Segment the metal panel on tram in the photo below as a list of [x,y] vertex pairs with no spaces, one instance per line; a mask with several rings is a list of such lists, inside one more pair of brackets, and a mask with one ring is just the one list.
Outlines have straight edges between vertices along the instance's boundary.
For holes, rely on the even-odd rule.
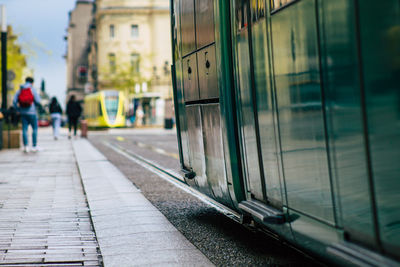
[[215,54],[215,45],[212,45],[197,52],[198,67],[199,83],[200,99],[204,99],[219,98],[219,91],[217,79],[216,57]]

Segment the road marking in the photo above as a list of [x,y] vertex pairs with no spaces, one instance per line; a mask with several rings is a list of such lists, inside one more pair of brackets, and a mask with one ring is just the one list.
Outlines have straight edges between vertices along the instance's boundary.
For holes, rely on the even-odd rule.
[[[163,155],[169,156],[179,160],[179,155],[175,153],[171,153],[163,149],[155,147],[151,145],[136,141],[132,141],[130,142],[142,148],[146,148]],[[114,138],[115,139],[122,142],[126,140],[124,137],[118,136]]]
[[157,175],[168,182],[190,194],[198,199],[203,202],[211,206],[228,217],[236,221],[240,221],[240,214],[224,206],[212,199],[188,186],[181,175],[178,174],[172,170],[166,170],[161,166],[131,151],[127,150],[123,148],[117,144],[112,144],[103,140],[103,144],[116,152]]
[[123,142],[121,141],[125,141],[125,138],[120,136],[117,136],[116,139],[117,140]]
[[167,152],[166,150],[155,147],[150,145],[135,141],[133,141],[134,144],[140,147],[149,149],[158,153],[164,155],[172,157],[176,159],[179,159],[179,155],[174,153]]

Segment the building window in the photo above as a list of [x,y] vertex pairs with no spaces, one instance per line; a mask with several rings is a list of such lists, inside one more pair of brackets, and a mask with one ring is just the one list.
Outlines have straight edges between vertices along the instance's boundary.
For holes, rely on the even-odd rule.
[[137,38],[139,37],[139,29],[138,25],[131,25],[131,37],[136,39]]
[[131,56],[131,69],[132,73],[137,74],[140,72],[140,58],[139,54],[135,53],[132,53]]
[[110,32],[110,38],[114,38],[115,36],[115,27],[112,23],[109,28]]
[[109,65],[110,71],[111,73],[115,73],[116,71],[116,57],[114,53],[110,53],[108,56],[109,58]]
[[165,61],[164,63],[164,67],[163,68],[164,74],[165,76],[169,76],[170,74],[170,68],[169,61]]

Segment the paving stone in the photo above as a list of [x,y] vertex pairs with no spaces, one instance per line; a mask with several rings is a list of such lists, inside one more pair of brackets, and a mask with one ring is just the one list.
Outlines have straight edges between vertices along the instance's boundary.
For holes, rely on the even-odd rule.
[[[160,212],[158,212],[131,182],[118,170],[111,164],[103,160],[97,161],[90,157],[90,151],[95,149],[86,143],[86,139],[74,142],[74,149],[78,159],[84,153],[83,160],[77,161],[80,171],[91,211],[92,218],[102,253],[105,266],[126,266],[162,264],[176,266],[192,265],[201,266],[212,266],[211,262],[177,231]],[[163,252],[164,258],[157,258],[152,255],[148,254],[149,257],[143,257],[145,251],[155,251],[159,253]],[[176,256],[174,250],[179,250],[181,257]],[[185,252],[189,252],[186,259]],[[136,263],[135,258],[140,258]],[[81,150],[85,145],[85,151]]]
[[201,260],[201,253],[197,250],[150,250],[141,252],[125,254],[114,255],[109,257],[105,257],[104,260],[105,266],[124,266],[123,263],[129,262],[129,266],[214,266],[207,260]]
[[143,233],[148,233],[155,232],[153,233],[168,232],[173,232],[177,231],[176,228],[169,224],[159,224],[139,225],[133,224],[127,226],[114,228],[104,229],[99,230],[97,234],[97,238],[120,237],[125,236],[129,236],[134,234]]
[[71,144],[67,139],[55,141],[52,140],[50,132],[44,133],[39,133],[39,143],[44,150],[37,153],[24,154],[18,150],[5,150],[0,153],[0,167],[2,171],[0,175],[0,266],[15,265],[25,266],[31,263],[42,263],[49,260],[55,263],[45,266],[67,266],[61,262],[76,263],[76,266],[82,266],[85,259],[90,259],[93,266],[99,266],[98,244],[92,227],[86,198],[84,193]]
[[[0,156],[0,168],[5,171],[0,174],[0,265],[4,266],[17,264],[21,266],[36,263],[48,266],[99,266],[101,261],[97,242],[90,216],[92,214],[102,251],[105,256],[105,266],[133,266],[137,265],[172,266],[208,266],[212,264],[191,244],[145,199],[137,188],[113,165],[109,162],[85,140],[72,141],[74,151],[70,141],[64,140],[53,141],[49,132],[39,132],[39,143],[45,149],[37,153],[25,154],[17,150],[1,151]],[[82,181],[85,187],[86,196],[83,191]],[[78,159],[79,171],[76,165],[76,159]]]
[[128,214],[124,216],[112,216],[108,219],[104,217],[100,217],[93,218],[93,222],[94,222],[96,226],[96,230],[121,227],[130,225],[134,225],[157,224],[164,224],[168,225],[169,223],[167,219],[162,215],[158,214],[158,215],[142,216],[138,216],[134,214]]
[[89,267],[94,266],[98,266],[98,260],[85,260],[84,262],[84,266],[91,266]]

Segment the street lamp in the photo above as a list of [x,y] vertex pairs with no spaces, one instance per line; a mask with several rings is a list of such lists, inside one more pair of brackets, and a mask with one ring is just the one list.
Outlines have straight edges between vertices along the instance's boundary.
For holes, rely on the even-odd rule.
[[[1,64],[2,72],[1,70],[2,78],[1,82],[2,94],[2,113],[6,116],[8,116],[7,111],[7,90],[8,92],[7,83],[7,34],[6,13],[6,9],[4,5],[0,5],[1,23]],[[4,148],[3,147],[3,135],[2,130],[4,129],[0,129],[0,138],[2,139],[0,143],[0,149]],[[10,147],[10,125],[8,122],[8,147]],[[4,122],[0,121],[0,128],[2,128],[3,123]]]
[[1,15],[1,58],[2,78],[1,82],[2,88],[2,110],[6,112],[7,106],[7,34],[6,13],[6,9],[4,5],[0,5]]

